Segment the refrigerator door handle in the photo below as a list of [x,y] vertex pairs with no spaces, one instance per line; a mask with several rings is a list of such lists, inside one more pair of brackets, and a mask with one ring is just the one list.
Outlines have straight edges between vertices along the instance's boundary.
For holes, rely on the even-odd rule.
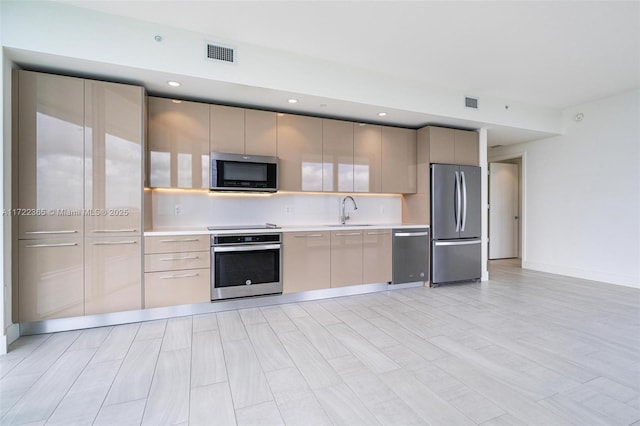
[[479,240],[463,241],[440,241],[434,242],[434,246],[438,247],[445,246],[457,246],[472,245],[481,244],[481,240],[477,239]]
[[455,207],[454,212],[456,228],[456,232],[460,231],[461,196],[460,191],[460,183],[459,172],[455,170],[455,193],[454,197]]
[[462,202],[463,210],[461,218],[461,232],[465,231],[466,224],[467,208],[467,187],[466,182],[465,175],[464,171],[461,171],[462,192],[463,204]]

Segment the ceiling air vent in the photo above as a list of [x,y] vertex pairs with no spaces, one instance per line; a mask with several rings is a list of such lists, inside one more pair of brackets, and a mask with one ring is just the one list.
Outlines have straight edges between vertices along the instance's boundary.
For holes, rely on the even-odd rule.
[[236,63],[236,53],[234,48],[216,43],[206,42],[206,55],[207,59],[208,59],[230,63]]
[[465,107],[474,109],[478,109],[478,99],[469,97],[465,97]]

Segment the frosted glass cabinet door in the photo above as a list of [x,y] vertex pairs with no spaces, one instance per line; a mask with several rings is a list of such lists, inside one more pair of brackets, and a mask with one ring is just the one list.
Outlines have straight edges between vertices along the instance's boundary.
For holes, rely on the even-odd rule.
[[142,221],[141,215],[143,183],[142,173],[143,143],[143,88],[120,84],[91,81],[86,80],[85,85],[85,208],[91,215],[85,215],[85,235],[89,237],[109,235],[141,235]]
[[177,103],[173,100],[154,97],[148,97],[149,117],[148,139],[149,155],[149,183],[151,187],[188,188],[209,188],[209,104],[183,101]]
[[18,217],[19,238],[48,238],[60,236],[83,236],[83,218],[81,214],[74,215],[65,213],[81,212],[83,205],[83,157],[84,83],[79,79],[18,70],[14,75],[18,78],[17,88],[18,172],[17,176],[18,198],[17,208],[25,210]]
[[83,238],[60,238],[56,239],[22,240],[18,242],[18,290],[19,300],[18,317],[20,322],[27,322],[75,316],[80,316],[84,314],[84,292],[83,283],[84,275],[83,252]]
[[142,309],[142,254],[140,237],[121,237],[117,238],[85,238],[85,314],[89,315],[138,309]]

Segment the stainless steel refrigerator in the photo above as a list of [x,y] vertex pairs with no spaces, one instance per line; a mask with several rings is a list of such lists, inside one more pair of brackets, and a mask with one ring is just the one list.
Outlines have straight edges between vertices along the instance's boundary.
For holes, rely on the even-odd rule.
[[433,287],[445,283],[477,280],[481,279],[481,167],[443,164],[431,164],[431,230],[432,234],[431,267],[431,281]]

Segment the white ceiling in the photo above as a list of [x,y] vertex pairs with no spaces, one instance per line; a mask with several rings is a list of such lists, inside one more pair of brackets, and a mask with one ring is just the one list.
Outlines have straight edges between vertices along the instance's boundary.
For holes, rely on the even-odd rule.
[[[394,79],[414,82],[429,87],[458,90],[473,96],[488,96],[534,105],[561,109],[640,87],[640,1],[551,1],[309,1],[231,1],[57,0],[64,3],[210,35],[216,39],[255,45],[332,62],[361,70],[384,74]],[[524,133],[519,138],[512,132],[517,141],[536,135]]]

